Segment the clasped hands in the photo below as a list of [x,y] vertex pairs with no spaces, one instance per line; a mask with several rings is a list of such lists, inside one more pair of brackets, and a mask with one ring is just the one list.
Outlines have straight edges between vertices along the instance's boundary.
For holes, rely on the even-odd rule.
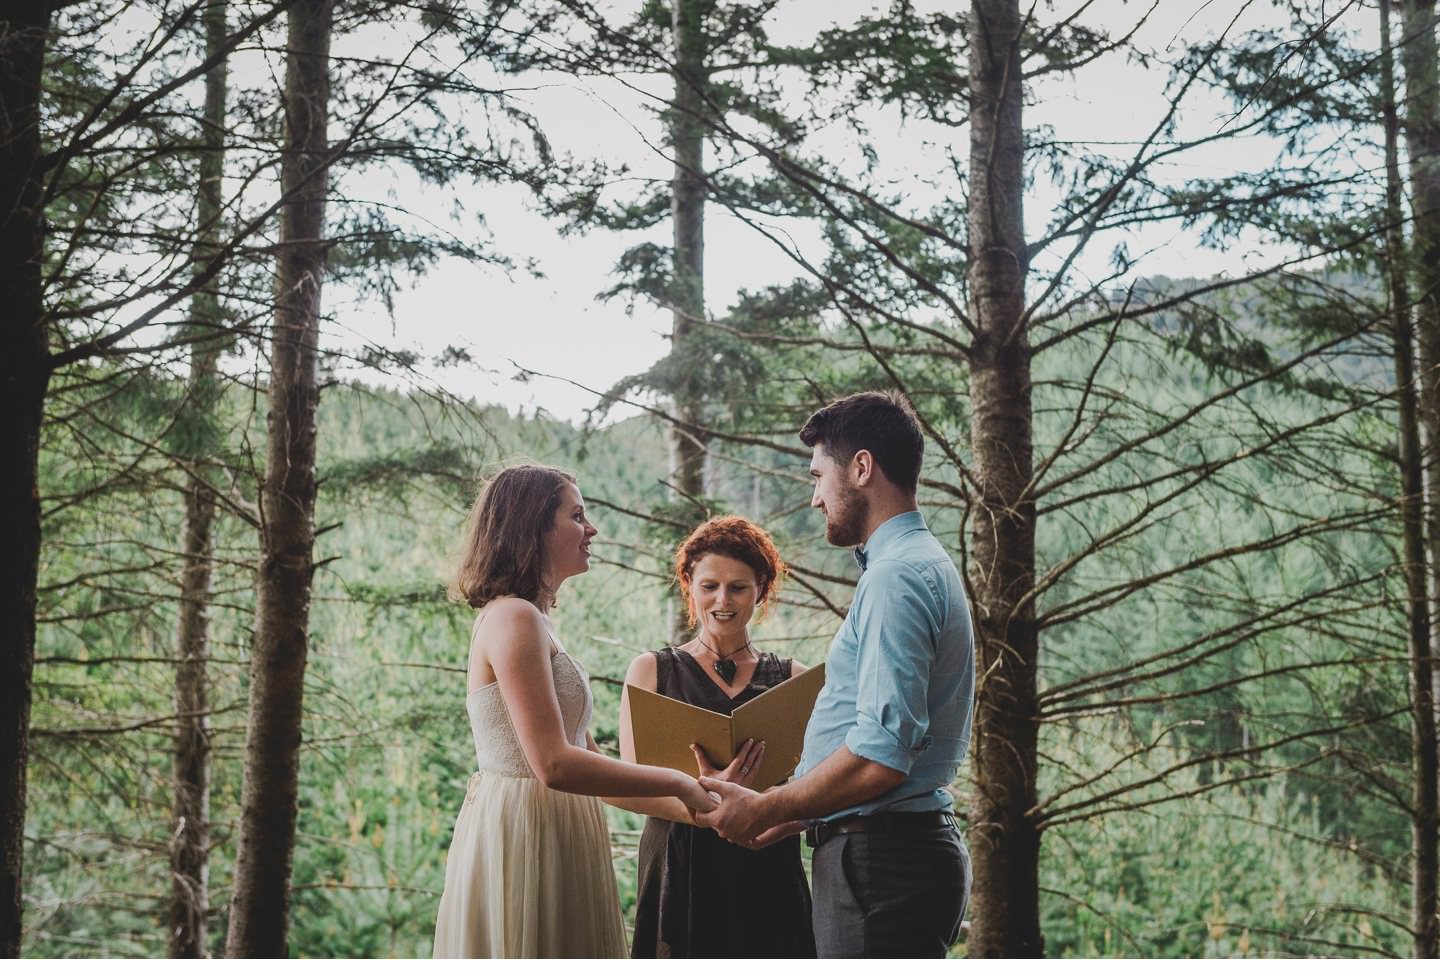
[[804,830],[804,824],[796,821],[775,823],[770,819],[765,796],[746,786],[746,782],[754,779],[764,755],[765,743],[746,740],[730,764],[723,771],[715,768],[698,745],[691,745],[700,775],[698,782],[711,796],[715,803],[711,810],[700,812],[690,811],[692,824],[713,829],[722,837],[736,844],[753,849],[760,849]]

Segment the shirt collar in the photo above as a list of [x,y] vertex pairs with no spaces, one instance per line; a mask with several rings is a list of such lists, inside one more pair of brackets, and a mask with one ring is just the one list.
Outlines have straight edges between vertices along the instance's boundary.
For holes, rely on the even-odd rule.
[[856,561],[863,573],[871,556],[884,552],[889,545],[910,532],[925,528],[925,523],[922,515],[918,510],[905,512],[893,516],[877,527],[863,546],[856,547],[853,552]]

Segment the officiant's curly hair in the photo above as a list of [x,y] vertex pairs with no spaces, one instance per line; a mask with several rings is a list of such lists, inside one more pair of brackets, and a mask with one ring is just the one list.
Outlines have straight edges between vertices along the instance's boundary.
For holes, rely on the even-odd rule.
[[542,537],[552,527],[564,486],[577,484],[573,475],[555,468],[524,464],[503,469],[483,487],[469,516],[459,568],[450,589],[451,598],[479,609],[498,597],[511,595],[538,603],[545,592],[542,579]]
[[786,571],[785,563],[768,532],[745,517],[730,515],[712,518],[695,529],[677,548],[674,565],[674,573],[685,601],[688,618],[693,627],[698,621],[690,591],[693,572],[700,559],[709,554],[722,555],[746,564],[755,572],[757,584],[758,612],[763,617]]

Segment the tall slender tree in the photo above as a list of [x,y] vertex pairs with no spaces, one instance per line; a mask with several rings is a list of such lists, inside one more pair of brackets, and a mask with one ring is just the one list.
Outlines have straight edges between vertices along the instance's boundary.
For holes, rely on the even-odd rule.
[[[192,333],[186,407],[177,429],[176,453],[186,463],[182,471],[187,477],[174,688],[175,718],[170,846],[172,886],[169,911],[168,950],[170,958],[203,958],[208,955],[207,922],[209,906],[210,792],[210,746],[208,670],[213,531],[216,507],[208,460],[216,449],[215,409],[220,400],[217,364],[225,328],[218,286],[214,282],[194,294],[191,304]],[[196,214],[196,243],[192,260],[199,268],[217,255],[221,242],[228,59],[220,56],[207,73],[201,122]],[[222,51],[227,37],[227,0],[212,0],[204,15],[207,55]]]
[[6,509],[0,534],[0,650],[4,653],[0,674],[0,787],[0,957],[15,958],[20,955],[26,780],[35,638],[35,599],[40,539],[38,464],[41,419],[50,370],[46,319],[42,303],[43,195],[40,124],[41,77],[52,3],[48,0],[8,3],[0,14],[0,306],[5,307],[0,332],[8,349],[0,358],[0,452],[7,456],[0,477],[0,501]]
[[[1431,562],[1440,562],[1440,58],[1437,54],[1435,3],[1431,0],[1407,0],[1401,5],[1403,33],[1399,51],[1405,77],[1404,115],[1402,121],[1408,157],[1408,177],[1413,231],[1417,344],[1421,398],[1421,420],[1425,435],[1426,504],[1428,551]],[[1431,579],[1431,599],[1440,603],[1440,570]],[[1440,635],[1440,630],[1431,629],[1432,639]]]
[[[704,154],[709,76],[706,18],[714,4],[711,0],[672,0],[672,14],[674,98],[667,114],[675,165],[670,198],[673,235],[672,304],[672,348],[686,348],[689,340],[698,339],[705,314],[704,220],[707,185]],[[701,404],[690,391],[680,391],[673,405],[680,422],[670,426],[673,485],[684,495],[698,497],[705,493],[705,448]]]
[[[667,116],[674,167],[670,196],[672,228],[671,345],[678,358],[688,356],[689,343],[700,338],[705,315],[704,224],[707,186],[704,151],[706,133],[704,120],[709,82],[706,18],[714,0],[672,0],[671,18],[674,94]],[[669,426],[671,483],[684,499],[699,500],[706,492],[706,442],[703,399],[692,381],[678,385],[672,407],[678,420]],[[672,604],[669,608],[670,640],[677,643],[685,639],[687,623]]]
[[[1409,604],[1412,743],[1412,954],[1417,958],[1440,957],[1440,931],[1437,927],[1437,869],[1440,865],[1440,760],[1436,730],[1436,634],[1434,619],[1440,600],[1440,83],[1434,2],[1403,2],[1405,36],[1401,46],[1407,89],[1405,130],[1410,159],[1411,197],[1417,256],[1414,264],[1419,292],[1419,408],[1426,434],[1426,448],[1421,448],[1415,387],[1412,328],[1402,231],[1398,153],[1399,120],[1395,105],[1389,0],[1381,0],[1382,58],[1381,96],[1384,107],[1388,230],[1387,243],[1391,312],[1394,316],[1396,379],[1400,396],[1404,555]],[[1422,524],[1429,527],[1428,571]]]
[[971,441],[979,493],[971,524],[971,579],[977,619],[977,667],[984,674],[978,685],[972,761],[973,792],[969,826],[976,881],[971,954],[983,956],[1032,957],[1042,955],[1038,902],[1039,835],[1031,811],[1036,799],[1037,672],[1038,643],[1034,604],[1036,512],[1033,485],[1030,346],[1025,315],[1025,287],[1028,259],[1023,227],[1024,133],[1022,121],[1021,14],[1017,0],[975,0],[971,6],[969,78],[970,82],[969,245],[970,314],[975,331],[970,353]]
[[281,189],[283,197],[277,267],[269,395],[267,462],[262,495],[263,519],[256,624],[252,650],[250,702],[240,836],[226,950],[229,957],[281,957],[286,955],[292,859],[297,820],[297,788],[315,532],[317,369],[322,284],[326,268],[325,211],[330,158],[326,132],[330,98],[330,49],[334,0],[298,0],[289,11]]

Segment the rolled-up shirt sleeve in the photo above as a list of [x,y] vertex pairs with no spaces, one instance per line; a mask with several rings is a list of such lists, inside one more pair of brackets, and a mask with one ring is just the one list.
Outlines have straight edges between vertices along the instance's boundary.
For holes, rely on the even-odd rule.
[[856,722],[846,736],[845,745],[855,755],[907,774],[925,747],[930,719],[927,694],[941,624],[936,596],[923,576],[903,561],[878,562],[867,572],[853,608],[858,644]]

